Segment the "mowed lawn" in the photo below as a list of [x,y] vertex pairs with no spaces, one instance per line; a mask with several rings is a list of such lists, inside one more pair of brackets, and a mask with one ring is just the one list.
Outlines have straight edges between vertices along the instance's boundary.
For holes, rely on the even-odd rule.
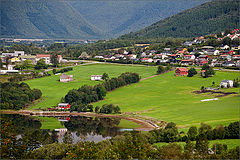
[[65,73],[68,75],[73,75],[73,79],[74,79],[72,82],[64,83],[59,82],[59,76],[61,75],[57,75],[41,78],[25,81],[25,83],[29,84],[31,88],[36,88],[41,90],[43,94],[42,96],[42,100],[38,103],[29,108],[32,109],[37,109],[42,108],[40,109],[48,108],[54,106],[55,106],[60,102],[61,98],[65,96],[68,92],[70,90],[74,88],[78,89],[80,87],[85,84],[90,85],[94,85],[98,83],[103,83],[100,81],[91,81],[90,78],[91,75],[103,75],[101,74],[106,73],[111,77],[116,77],[125,72],[132,72],[139,73],[139,75],[143,78],[151,76],[155,74],[158,68],[154,67],[138,66],[110,64],[89,64],[91,65],[76,66],[72,71]]
[[213,126],[221,124],[226,125],[231,122],[239,120],[239,88],[221,89],[222,91],[227,92],[233,91],[238,93],[238,94],[221,97],[216,101],[201,102],[200,100],[214,98],[214,95],[208,94],[195,94],[191,91],[200,90],[201,86],[210,87],[214,81],[218,85],[224,79],[232,79],[239,77],[239,72],[231,72],[217,71],[215,76],[208,78],[203,78],[198,75],[191,77],[174,77],[174,71],[172,71],[150,79],[144,80],[138,83],[123,87],[107,94],[105,100],[95,103],[94,106],[100,106],[111,103],[119,106],[122,112],[137,112],[141,115],[150,117],[169,122],[175,122],[181,128],[187,128],[193,125],[199,126],[202,121]]

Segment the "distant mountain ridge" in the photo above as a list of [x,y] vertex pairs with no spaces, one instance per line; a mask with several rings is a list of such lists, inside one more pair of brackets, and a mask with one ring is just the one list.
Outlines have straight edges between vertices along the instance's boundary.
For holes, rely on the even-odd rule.
[[155,22],[184,10],[201,4],[210,0],[129,0],[71,0],[0,0],[1,14],[1,37],[24,38],[57,38],[68,39],[72,38],[81,39],[99,39],[112,38],[127,33],[135,31],[150,25]]
[[212,33],[216,33],[224,30],[228,28],[239,28],[240,11],[239,13],[240,1],[238,0],[213,0],[213,1],[205,3],[201,5],[191,9],[182,12],[168,18],[164,19],[136,32],[135,32],[121,36],[120,39],[128,39],[145,38],[168,37],[191,37],[204,35]]
[[70,5],[64,1],[38,0],[1,0],[1,36],[12,37],[37,38],[84,38],[97,38],[102,35],[101,31],[96,27],[90,23],[77,11]]

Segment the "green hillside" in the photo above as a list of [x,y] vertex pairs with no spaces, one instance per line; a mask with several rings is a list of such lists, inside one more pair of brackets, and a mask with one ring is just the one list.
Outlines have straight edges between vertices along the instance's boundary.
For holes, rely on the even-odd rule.
[[82,17],[82,15],[77,11],[66,1],[60,1],[38,0],[1,0],[1,36],[4,37],[30,38],[97,38],[102,36],[99,30]]
[[129,1],[115,0],[93,0],[89,1],[85,0],[38,0],[0,0],[1,16],[1,37],[24,38],[55,38],[68,39],[72,38],[83,39],[102,39],[116,37],[120,35],[141,29],[150,25],[153,23],[170,16],[203,3],[210,0],[157,0],[140,0],[142,1],[134,0]]
[[208,2],[199,6],[182,12],[173,16],[160,21],[150,26],[136,32],[124,35],[120,38],[124,39],[133,38],[131,39],[140,38],[171,37],[190,37],[204,35],[211,33],[214,33],[225,30],[227,28],[239,28],[239,17],[240,19],[239,11],[240,1],[236,0],[213,0],[212,2]]

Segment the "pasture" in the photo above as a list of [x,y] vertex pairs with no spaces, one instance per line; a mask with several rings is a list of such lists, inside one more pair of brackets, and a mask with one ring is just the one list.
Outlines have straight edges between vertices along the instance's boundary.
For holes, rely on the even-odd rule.
[[111,77],[116,77],[125,72],[134,72],[139,73],[139,75],[143,78],[148,77],[155,74],[157,69],[156,67],[135,66],[131,66],[111,64],[90,64],[92,65],[89,65],[75,66],[73,70],[74,71],[66,72],[67,75],[73,75],[73,81],[71,82],[65,83],[59,82],[59,76],[61,75],[56,75],[25,81],[31,88],[36,88],[41,90],[43,94],[42,96],[42,100],[38,103],[30,107],[29,109],[37,109],[42,108],[40,109],[48,108],[53,106],[57,106],[57,105],[61,100],[61,98],[65,96],[68,92],[70,90],[74,88],[78,89],[80,87],[85,84],[90,85],[95,85],[98,83],[103,83],[99,81],[91,81],[90,78],[91,75],[103,75],[101,74],[106,73]]
[[213,98],[217,95],[207,93],[199,94],[192,93],[193,91],[200,90],[201,86],[210,87],[214,81],[217,86],[224,79],[232,79],[239,77],[239,72],[231,72],[217,71],[215,76],[207,78],[203,78],[198,75],[191,77],[174,77],[174,71],[172,71],[152,78],[144,80],[138,83],[123,87],[107,94],[105,100],[95,103],[94,106],[100,106],[111,103],[120,107],[122,112],[131,112],[136,113],[141,116],[145,116],[154,118],[158,120],[163,120],[167,122],[174,122],[181,128],[187,128],[193,125],[198,126],[203,122],[215,126],[221,124],[226,125],[234,121],[239,121],[239,88],[221,89],[224,92],[237,92],[238,94],[234,94],[223,97],[218,97],[219,100],[215,101],[201,102],[201,100]]

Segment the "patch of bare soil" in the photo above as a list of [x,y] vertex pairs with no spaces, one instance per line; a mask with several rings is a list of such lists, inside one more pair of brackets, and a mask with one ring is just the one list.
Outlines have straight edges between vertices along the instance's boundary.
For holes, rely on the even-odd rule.
[[234,94],[238,94],[235,92],[224,92],[220,91],[206,90],[201,91],[197,90],[199,91],[193,91],[193,93],[198,94],[209,93],[214,94],[218,94],[216,95],[214,96],[216,97],[221,97],[230,95]]

